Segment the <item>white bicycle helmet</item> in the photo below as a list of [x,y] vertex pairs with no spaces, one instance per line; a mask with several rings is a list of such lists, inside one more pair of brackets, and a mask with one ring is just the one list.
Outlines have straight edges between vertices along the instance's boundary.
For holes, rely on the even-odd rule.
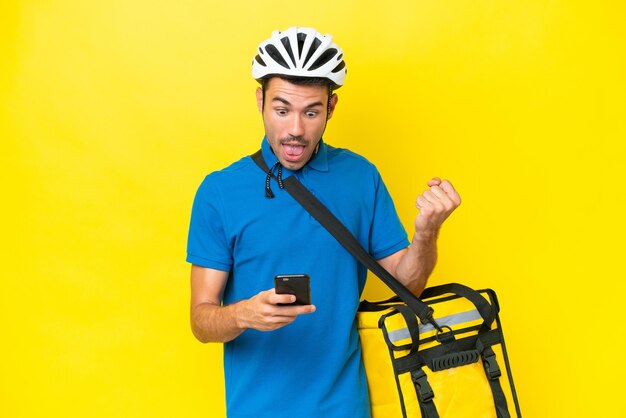
[[314,29],[306,28],[292,27],[282,32],[277,30],[273,32],[271,38],[259,44],[258,53],[254,58],[252,64],[252,76],[261,83],[264,78],[272,75],[309,78],[325,78],[331,81],[335,90],[344,84],[347,70],[343,57],[343,50],[333,43],[331,35],[322,35]]

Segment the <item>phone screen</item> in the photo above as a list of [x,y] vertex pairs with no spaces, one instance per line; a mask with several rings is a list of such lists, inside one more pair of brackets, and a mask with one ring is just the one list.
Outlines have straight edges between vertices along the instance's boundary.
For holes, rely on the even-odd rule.
[[296,301],[292,304],[305,305],[311,305],[310,286],[310,280],[308,274],[284,274],[275,276],[274,280],[275,282],[275,290],[277,294],[291,294],[296,296]]

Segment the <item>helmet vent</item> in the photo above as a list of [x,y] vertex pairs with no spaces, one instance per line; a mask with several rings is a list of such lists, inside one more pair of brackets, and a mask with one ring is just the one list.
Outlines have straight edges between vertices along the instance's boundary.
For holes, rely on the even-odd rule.
[[332,73],[336,73],[342,70],[345,66],[345,62],[343,61],[341,61],[337,67],[335,67],[332,71]]
[[265,62],[263,61],[259,55],[258,54],[255,58],[255,59],[260,65],[265,66],[266,66]]
[[282,56],[275,46],[269,44],[266,46],[266,50],[270,57],[278,64],[287,69],[289,68],[288,64],[286,62],[283,58]]
[[298,45],[298,58],[301,59],[302,57],[302,53],[304,46],[304,44],[306,39],[306,35],[303,33],[298,33],[297,37]]
[[288,37],[283,37],[281,40],[281,41],[287,52],[294,66],[296,65],[296,62],[293,53],[290,41]]
[[304,62],[305,66],[306,65],[311,57],[321,44],[321,42],[318,38],[314,38],[314,39],[310,47]]
[[337,49],[331,48],[322,53],[319,58],[315,61],[309,69],[310,70],[315,70],[322,66],[331,60],[334,55],[338,53]]

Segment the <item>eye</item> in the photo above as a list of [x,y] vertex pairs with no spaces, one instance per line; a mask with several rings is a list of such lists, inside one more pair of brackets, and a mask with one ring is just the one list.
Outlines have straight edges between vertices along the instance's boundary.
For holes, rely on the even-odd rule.
[[317,116],[318,114],[318,112],[316,111],[307,111],[306,114],[306,116],[312,118]]
[[276,109],[276,113],[280,116],[284,116],[288,113],[286,109],[282,108],[278,108],[280,109]]

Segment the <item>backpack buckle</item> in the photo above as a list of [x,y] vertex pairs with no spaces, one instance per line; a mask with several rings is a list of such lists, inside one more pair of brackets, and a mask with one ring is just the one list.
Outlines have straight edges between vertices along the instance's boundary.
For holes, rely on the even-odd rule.
[[418,399],[421,403],[428,402],[432,400],[434,396],[434,393],[429,383],[428,384],[427,376],[424,371],[420,368],[421,369],[411,371],[411,376],[413,381],[416,388]]
[[495,352],[489,346],[484,352],[482,357],[483,361],[483,365],[487,376],[490,380],[494,380],[498,379],[501,375],[501,371],[499,366],[496,360]]

